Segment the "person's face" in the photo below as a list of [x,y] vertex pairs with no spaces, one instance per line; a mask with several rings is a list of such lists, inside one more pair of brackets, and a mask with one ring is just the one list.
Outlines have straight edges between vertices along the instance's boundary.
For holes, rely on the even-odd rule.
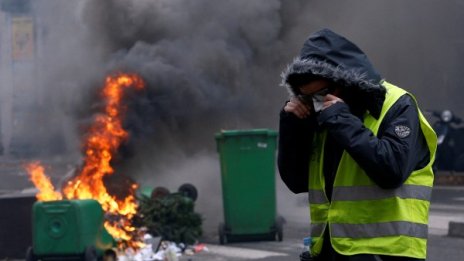
[[316,79],[318,80],[314,80],[306,84],[299,87],[299,91],[304,95],[311,95],[329,87],[330,82],[324,79]]
[[299,91],[301,95],[308,96],[310,96],[330,87],[332,87],[330,93],[336,96],[340,95],[340,88],[337,86],[331,85],[331,82],[325,79],[318,79],[310,82],[299,87]]

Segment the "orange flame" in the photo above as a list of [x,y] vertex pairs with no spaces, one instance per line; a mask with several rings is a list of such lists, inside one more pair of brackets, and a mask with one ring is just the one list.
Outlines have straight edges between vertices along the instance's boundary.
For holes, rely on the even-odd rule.
[[31,180],[39,191],[39,192],[36,196],[39,201],[61,200],[62,198],[61,193],[55,191],[54,187],[50,180],[50,178],[45,175],[44,167],[38,162],[33,162],[25,166],[26,170],[30,173],[30,178]]
[[[132,184],[128,195],[123,199],[119,199],[109,194],[104,184],[103,179],[105,176],[114,174],[114,170],[110,164],[114,154],[115,154],[120,146],[128,137],[127,131],[123,129],[122,123],[124,114],[124,107],[121,103],[124,93],[124,89],[131,88],[138,90],[144,88],[144,82],[140,77],[134,74],[125,74],[122,73],[107,77],[102,91],[102,95],[105,102],[105,107],[102,114],[97,115],[89,130],[84,142],[85,158],[80,173],[75,177],[64,187],[63,192],[66,199],[96,199],[101,204],[104,211],[111,217],[117,217],[118,221],[112,220],[105,221],[105,226],[109,233],[115,238],[123,241],[130,246],[136,248],[139,246],[139,242],[134,242],[135,228],[131,225],[131,221],[135,214],[138,206],[134,195],[137,188],[137,184]],[[49,189],[45,191],[36,185],[42,193],[46,194],[51,193]],[[49,198],[44,196],[42,199],[46,200]]]

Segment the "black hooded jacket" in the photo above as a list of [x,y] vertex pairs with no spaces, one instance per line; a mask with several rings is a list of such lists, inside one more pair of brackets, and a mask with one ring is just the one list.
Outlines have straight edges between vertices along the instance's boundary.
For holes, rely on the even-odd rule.
[[[363,52],[349,40],[327,29],[311,34],[304,44],[299,57],[292,62],[282,74],[283,82],[291,95],[295,95],[297,87],[307,82],[311,76],[317,75],[335,82],[342,90],[342,98],[346,103],[337,103],[317,114],[313,112],[307,119],[300,119],[293,115],[282,110],[280,114],[278,162],[279,171],[282,179],[291,191],[295,193],[308,192],[308,173],[313,133],[322,128],[327,129],[328,133],[325,150],[323,170],[326,181],[326,193],[330,199],[336,170],[342,153],[345,149],[378,186],[385,189],[398,188],[407,179],[413,170],[423,168],[430,161],[429,151],[423,134],[420,127],[417,107],[414,100],[408,95],[404,95],[393,105],[384,118],[376,136],[363,125],[363,116],[367,112],[378,119],[385,97],[386,89],[382,85],[383,81]],[[410,129],[410,133],[406,138],[394,131],[397,126],[404,126]]]

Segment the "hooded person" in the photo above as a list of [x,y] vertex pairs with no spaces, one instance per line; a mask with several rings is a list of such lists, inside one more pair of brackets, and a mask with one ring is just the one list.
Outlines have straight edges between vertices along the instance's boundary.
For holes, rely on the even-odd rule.
[[428,214],[433,181],[432,165],[437,145],[436,135],[420,111],[412,94],[384,80],[374,68],[366,56],[356,45],[345,38],[327,29],[323,29],[312,34],[305,42],[300,54],[282,74],[282,83],[288,90],[290,97],[280,114],[278,158],[278,165],[281,178],[293,193],[308,193],[311,221],[309,232],[312,239],[311,252],[315,260],[425,260],[428,230]]

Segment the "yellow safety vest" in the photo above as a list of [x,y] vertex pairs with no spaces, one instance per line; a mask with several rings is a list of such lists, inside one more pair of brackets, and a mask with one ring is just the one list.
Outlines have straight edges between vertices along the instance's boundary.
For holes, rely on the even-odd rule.
[[[437,143],[437,136],[418,108],[421,129],[425,137],[430,153],[430,162],[422,169],[413,171],[403,185],[396,189],[382,189],[376,185],[346,151],[343,152],[335,177],[331,202],[327,198],[325,191],[325,183],[323,171],[323,160],[326,131],[316,134],[314,138],[314,149],[310,160],[309,193],[311,224],[311,229],[310,233],[313,239],[312,252],[317,255],[321,252],[324,232],[328,224],[332,248],[342,255],[371,254],[412,257],[425,259],[428,230],[428,215],[433,182],[432,164],[434,160]],[[395,102],[404,94],[408,94],[415,100],[413,96],[402,89],[386,82],[381,83],[388,91],[378,120],[367,113],[363,124],[376,135],[384,117]]]

